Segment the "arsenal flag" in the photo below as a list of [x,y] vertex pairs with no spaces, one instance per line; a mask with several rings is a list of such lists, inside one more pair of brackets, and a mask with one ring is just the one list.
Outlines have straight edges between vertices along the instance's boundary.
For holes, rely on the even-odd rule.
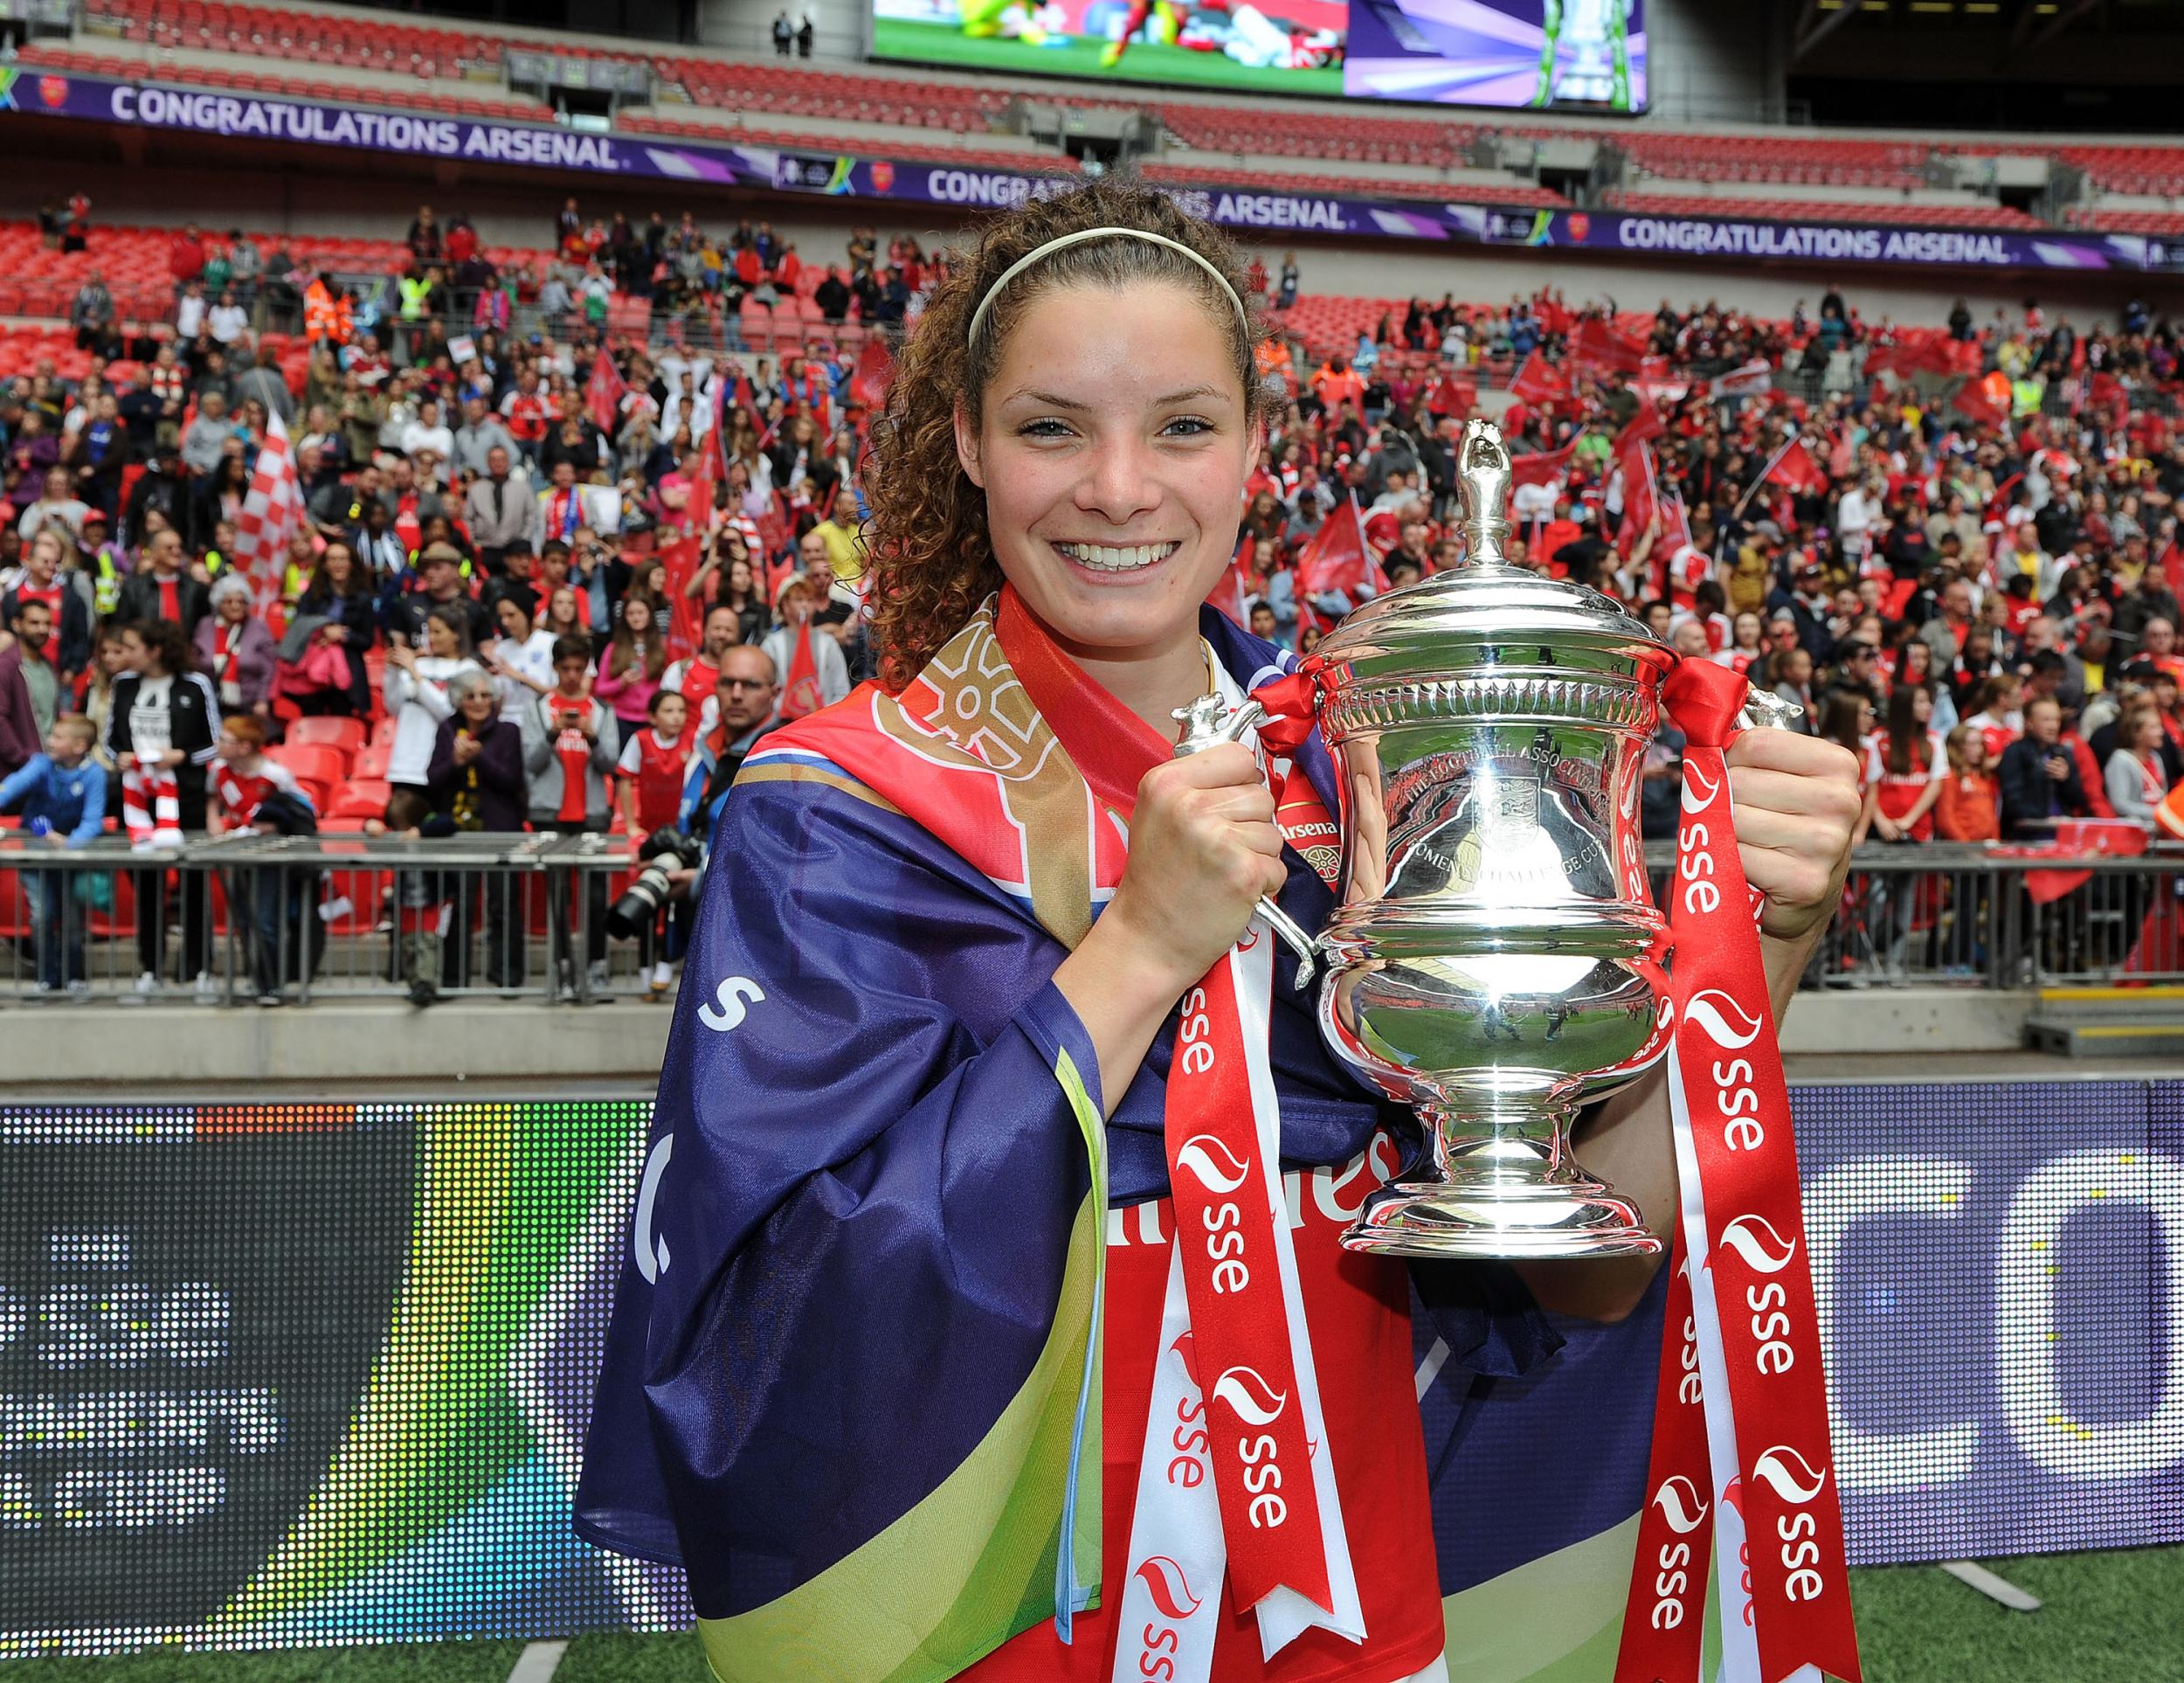
[[1460,419],[1468,416],[1476,407],[1477,391],[1476,384],[1469,380],[1459,381],[1445,371],[1431,390],[1427,399],[1428,410],[1436,416],[1453,416]]
[[1217,578],[1206,599],[1241,628],[1248,630],[1248,602],[1255,585],[1254,569],[1255,541],[1252,536],[1243,536],[1229,566]]
[[893,358],[883,340],[876,333],[868,336],[860,354],[850,384],[851,400],[870,411],[880,407],[893,375]]
[[1781,485],[1796,495],[1814,495],[1827,489],[1828,479],[1800,439],[1794,439],[1771,460],[1761,476],[1760,482]]
[[603,345],[598,351],[586,389],[586,407],[596,425],[611,437],[614,434],[626,384],[606,349]]
[[2005,410],[1996,403],[1978,381],[1966,381],[1951,398],[1952,407],[1976,425],[2001,428],[2007,427],[2008,417]]
[[1552,402],[1568,403],[1574,396],[1567,374],[1545,359],[1537,350],[1529,354],[1513,378],[1510,390],[1514,398],[1534,405]]
[[1566,474],[1573,455],[1573,443],[1554,451],[1513,456],[1510,461],[1512,485],[1546,485],[1562,480]]
[[1331,512],[1302,551],[1296,563],[1296,587],[1299,596],[1315,596],[1332,592],[1343,592],[1355,605],[1368,589],[1376,595],[1389,589],[1388,582],[1365,537],[1362,521],[1353,495]]
[[1579,364],[1591,364],[1635,376],[1642,371],[1647,356],[1644,345],[1621,334],[1604,320],[1590,316],[1579,323],[1569,345],[1572,362]]

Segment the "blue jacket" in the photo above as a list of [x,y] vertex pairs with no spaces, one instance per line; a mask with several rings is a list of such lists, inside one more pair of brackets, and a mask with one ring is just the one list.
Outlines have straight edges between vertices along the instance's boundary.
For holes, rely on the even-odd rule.
[[0,807],[23,799],[22,818],[26,821],[44,817],[54,833],[64,834],[71,848],[86,845],[100,834],[107,807],[106,773],[101,765],[87,757],[73,768],[62,769],[41,751],[0,784]]

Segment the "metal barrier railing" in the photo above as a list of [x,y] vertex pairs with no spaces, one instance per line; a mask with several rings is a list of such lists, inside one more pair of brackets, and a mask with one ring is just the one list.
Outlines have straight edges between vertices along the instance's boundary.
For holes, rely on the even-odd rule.
[[[1867,845],[1855,853],[1840,906],[1802,980],[1805,988],[1953,987],[1999,989],[2095,982],[2184,982],[2184,847],[2157,842],[2146,854],[2024,858],[2015,848],[1931,842]],[[1658,897],[1674,856],[1672,847],[1655,842],[1646,851]]]
[[119,836],[68,850],[12,832],[0,836],[0,999],[237,1004],[406,994],[419,986],[435,998],[494,996],[577,1002],[650,994],[668,951],[658,919],[631,938],[610,934],[610,911],[639,866],[627,839],[600,835],[470,834],[424,841],[332,834],[300,837],[232,835],[138,852]]
[[[401,994],[426,979],[435,997],[497,997],[576,1003],[661,994],[688,904],[687,886],[654,876],[655,913],[619,921],[612,914],[644,867],[625,836],[508,833],[417,841],[332,834],[307,837],[234,835],[136,853],[119,836],[70,850],[11,831],[0,835],[0,999],[238,1004]],[[2093,982],[2184,982],[2184,848],[2159,845],[2144,855],[2025,858],[1975,845],[1870,845],[1856,854],[1841,905],[1802,981],[1807,988],[1946,987],[1994,989]],[[1647,848],[1656,897],[1664,891],[1673,849],[1656,842]]]

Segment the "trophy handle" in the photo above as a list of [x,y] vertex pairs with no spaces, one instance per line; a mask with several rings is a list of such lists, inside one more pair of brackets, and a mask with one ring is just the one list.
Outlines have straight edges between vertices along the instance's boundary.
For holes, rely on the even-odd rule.
[[[1233,710],[1225,710],[1219,695],[1207,695],[1171,714],[1185,728],[1174,750],[1174,758],[1185,757],[1220,743],[1239,741],[1268,717],[1261,703],[1249,697]],[[1316,973],[1320,952],[1313,938],[1268,897],[1261,896],[1257,902],[1254,917],[1290,947],[1297,959],[1293,987],[1299,992],[1309,987]]]

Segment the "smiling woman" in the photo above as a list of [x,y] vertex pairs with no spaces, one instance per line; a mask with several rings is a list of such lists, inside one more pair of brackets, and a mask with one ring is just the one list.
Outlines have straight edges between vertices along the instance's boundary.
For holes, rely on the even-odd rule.
[[[698,931],[653,1127],[646,1237],[625,1268],[578,1498],[579,1530],[595,1543],[683,1565],[715,1675],[1087,1683],[1113,1676],[1389,1683],[1446,1670],[1406,1278],[1400,1264],[1344,1253],[1337,1241],[1361,1190],[1392,1171],[1411,1119],[1338,1071],[1253,914],[1262,895],[1310,928],[1325,920],[1332,770],[1316,738],[1289,750],[1280,806],[1251,750],[1230,741],[1177,759],[1174,711],[1213,692],[1230,703],[1279,671],[1279,655],[1202,605],[1231,557],[1268,418],[1236,253],[1158,192],[1102,182],[999,218],[934,298],[902,354],[868,461],[872,592],[885,682],[773,733],[755,749],[718,817]],[[1435,1323],[1454,1348],[1545,1347],[1517,1292],[1509,1311]],[[733,1015],[703,1009],[715,983],[749,1004]],[[1285,1170],[1303,1202],[1282,1222]]]

